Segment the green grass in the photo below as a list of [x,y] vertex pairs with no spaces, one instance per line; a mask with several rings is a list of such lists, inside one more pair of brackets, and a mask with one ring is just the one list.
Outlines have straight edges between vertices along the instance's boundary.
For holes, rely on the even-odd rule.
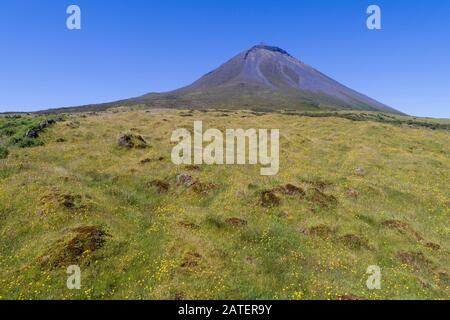
[[0,116],[0,141],[2,142],[0,145],[0,158],[5,158],[8,154],[8,147],[13,147],[26,148],[43,145],[41,139],[34,139],[26,137],[27,130],[36,130],[38,127],[40,122],[47,118],[43,116],[32,116],[12,115],[7,116]]
[[[12,139],[41,121],[41,117],[28,116],[0,118],[0,139],[6,142],[10,155],[0,161],[0,299],[336,299],[343,295],[353,295],[367,299],[446,299],[450,298],[449,181],[449,130],[434,130],[421,126],[406,126],[369,119],[358,121],[337,116],[317,117],[239,111],[193,112],[191,117],[185,117],[186,111],[116,111],[90,115],[68,115],[66,121],[54,125],[41,134],[38,146],[24,149]],[[182,127],[192,128],[194,120],[204,120],[204,128],[281,128],[280,174],[273,177],[261,177],[257,166],[201,166],[197,168],[175,167],[170,160],[172,130]],[[92,251],[87,250],[77,260],[82,272],[82,290],[72,291],[66,288],[66,266],[49,267],[41,265],[43,255],[58,254],[73,236],[73,229],[81,226],[97,226],[109,234],[102,246]],[[260,205],[260,192],[290,183],[308,191],[304,198],[281,194],[280,207],[267,208]],[[214,183],[216,187],[205,195],[176,185],[176,174],[186,172],[205,183]],[[122,149],[117,146],[118,135],[124,131],[142,135],[150,146],[144,149]],[[366,270],[371,264],[382,267],[382,291],[368,291]],[[312,186],[322,186],[323,193],[336,197],[337,205],[322,206],[311,199]],[[168,193],[161,192],[151,183],[155,179],[170,184]],[[387,220],[402,221],[407,227],[402,229],[385,227]],[[231,218],[245,219],[246,225],[234,226],[227,222]],[[357,167],[365,168],[365,176],[354,174]],[[439,244],[440,250],[433,250],[428,243]]]
[[292,110],[281,111],[282,114],[321,118],[333,117],[338,118],[342,118],[354,121],[370,121],[409,127],[417,127],[428,128],[434,130],[450,130],[450,120],[444,119],[421,118],[399,115],[376,112],[372,112],[364,111],[366,112],[356,111],[325,111],[303,112]]

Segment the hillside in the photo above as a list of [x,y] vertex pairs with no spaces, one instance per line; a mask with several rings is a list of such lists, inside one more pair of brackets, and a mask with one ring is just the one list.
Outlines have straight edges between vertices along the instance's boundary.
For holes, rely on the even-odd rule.
[[[262,113],[247,111],[118,110],[100,113],[65,115],[38,131],[38,138],[23,138],[30,128],[37,130],[48,117],[19,115],[0,118],[0,144],[5,151],[0,160],[0,299],[134,299],[446,299],[450,297],[449,181],[450,155],[450,132],[446,129],[449,121],[418,119],[373,113]],[[204,120],[204,127],[227,128],[281,128],[280,173],[273,177],[261,177],[257,166],[175,166],[170,161],[172,131],[180,127],[192,129],[193,120]],[[82,273],[82,291],[66,290],[66,267],[71,264],[80,264]],[[368,291],[366,270],[371,264],[382,267],[382,291]],[[118,139],[121,132],[144,138],[130,147],[119,146]],[[176,176],[184,172],[198,181],[193,187],[178,186]],[[272,202],[267,205],[261,195],[268,192],[273,195]]]

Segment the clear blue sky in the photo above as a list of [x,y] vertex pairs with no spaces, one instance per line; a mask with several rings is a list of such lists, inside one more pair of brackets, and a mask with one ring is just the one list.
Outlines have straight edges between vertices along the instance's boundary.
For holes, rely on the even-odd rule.
[[[312,0],[308,1],[294,0],[127,0],[1,0],[0,5],[0,111],[27,111],[47,108],[97,103],[136,96],[149,92],[167,91],[186,85],[238,53],[260,42],[279,46],[298,58],[348,86],[409,114],[423,116],[450,117],[450,0],[414,1]],[[366,27],[366,8],[371,4],[378,4],[382,9],[382,31],[369,31]],[[82,31],[69,31],[66,27],[66,8],[71,4],[80,5],[82,12]]]

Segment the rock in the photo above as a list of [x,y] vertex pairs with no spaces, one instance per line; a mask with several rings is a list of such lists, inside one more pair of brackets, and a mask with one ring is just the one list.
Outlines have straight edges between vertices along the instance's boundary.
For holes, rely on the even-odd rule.
[[45,120],[41,122],[38,127],[39,127],[40,130],[42,130],[48,127],[49,125],[48,121],[46,120]]
[[130,148],[145,148],[147,147],[147,143],[143,137],[139,135],[129,134],[127,134],[121,133],[118,140],[118,145],[121,147],[132,149]]
[[365,169],[361,167],[357,167],[355,170],[355,174],[359,176],[364,176],[366,175],[366,171]]
[[46,213],[42,210],[40,210],[35,214],[39,217],[43,217],[45,214]]
[[310,236],[311,234],[309,229],[305,228],[300,228],[299,231],[300,233],[306,236]]
[[281,198],[272,190],[267,190],[269,191],[263,191],[261,194],[261,205],[265,207],[275,207],[280,206],[281,202]]
[[54,119],[46,119],[48,120],[43,120],[38,126],[39,131],[41,131],[56,123],[56,120]]
[[178,185],[182,185],[186,187],[189,187],[193,185],[194,184],[194,180],[193,177],[188,174],[184,173],[177,175],[176,180]]
[[124,147],[131,148],[135,145],[132,144],[132,140],[131,135],[123,134],[122,133],[119,137],[118,142],[119,146]]
[[29,138],[35,139],[39,137],[39,135],[38,131],[30,129],[26,132],[25,136]]

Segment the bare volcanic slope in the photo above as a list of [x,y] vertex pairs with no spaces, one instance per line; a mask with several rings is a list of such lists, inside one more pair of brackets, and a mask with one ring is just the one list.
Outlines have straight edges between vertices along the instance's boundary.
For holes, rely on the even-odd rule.
[[237,55],[213,71],[207,74],[187,87],[164,93],[151,93],[135,98],[99,105],[83,106],[88,110],[100,110],[118,106],[126,106],[142,104],[148,107],[161,108],[230,109],[275,110],[287,109],[292,110],[357,110],[376,111],[401,114],[400,112],[351,89],[343,85],[295,58],[284,50],[277,47],[262,45],[257,45]]
[[250,108],[310,110],[319,109],[347,109],[377,111],[392,113],[399,113],[398,111],[353,90],[343,85],[293,57],[284,50],[277,47],[258,45],[239,54],[215,70],[207,74],[195,82],[188,86],[171,92],[159,94],[148,94],[131,101],[158,106],[175,107],[181,106],[199,108],[219,107],[224,108]]

